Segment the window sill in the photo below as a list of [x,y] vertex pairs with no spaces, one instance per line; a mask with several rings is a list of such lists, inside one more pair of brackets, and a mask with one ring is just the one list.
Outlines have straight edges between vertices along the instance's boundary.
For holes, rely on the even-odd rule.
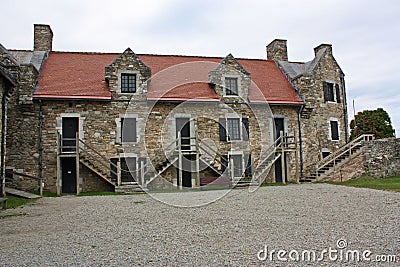
[[237,140],[227,140],[227,142],[233,143],[237,142],[241,142],[245,140],[239,139]]
[[224,97],[233,98],[238,98],[241,96],[237,95],[224,95]]
[[128,92],[117,92],[118,94],[123,95],[139,95],[139,93],[137,92],[130,92],[132,93]]

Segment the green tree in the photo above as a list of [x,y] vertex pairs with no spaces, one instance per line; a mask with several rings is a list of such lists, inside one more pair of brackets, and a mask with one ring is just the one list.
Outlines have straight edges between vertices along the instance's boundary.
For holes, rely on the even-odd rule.
[[354,119],[350,123],[350,130],[351,128],[350,140],[352,140],[359,136],[363,134],[374,134],[376,139],[386,138],[391,137],[395,137],[395,131],[391,124],[391,120],[389,115],[386,111],[381,108],[374,110],[367,110],[360,112],[358,112]]

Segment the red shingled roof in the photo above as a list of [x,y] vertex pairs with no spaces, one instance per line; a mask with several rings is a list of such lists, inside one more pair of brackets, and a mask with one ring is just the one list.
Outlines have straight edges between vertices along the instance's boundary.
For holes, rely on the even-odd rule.
[[[110,65],[120,54],[61,52],[51,52],[45,62],[33,98],[74,99],[89,99],[110,100],[111,96],[105,80],[105,66]],[[152,77],[147,95],[148,99],[177,100],[186,100],[190,99],[203,100],[219,100],[218,96],[208,82],[208,71],[215,68],[222,60],[222,58],[183,56],[137,55],[152,71]],[[236,59],[251,75],[253,83],[250,87],[249,98],[250,102],[263,102],[289,104],[299,104],[303,103],[295,91],[273,61],[267,60],[243,59]],[[174,70],[174,75],[169,74],[170,70]],[[168,82],[165,81],[164,77],[168,77]]]

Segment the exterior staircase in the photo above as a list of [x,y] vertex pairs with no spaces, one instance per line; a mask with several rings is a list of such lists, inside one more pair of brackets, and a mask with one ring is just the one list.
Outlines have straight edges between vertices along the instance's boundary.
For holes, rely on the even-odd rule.
[[283,135],[283,132],[281,132],[280,137],[276,139],[274,143],[268,148],[265,151],[260,157],[258,161],[253,164],[257,166],[254,171],[250,185],[252,186],[256,186],[260,185],[264,182],[266,177],[273,166],[274,166],[275,162],[283,156],[284,158],[285,153],[290,152],[297,152],[297,143],[296,134],[291,136],[287,135]]
[[299,181],[302,182],[312,182],[324,180],[325,177],[339,168],[345,164],[351,159],[359,155],[362,151],[364,145],[364,141],[369,141],[374,139],[374,136],[371,134],[365,134],[360,136],[352,141],[344,145],[328,156],[314,164],[306,167],[306,170],[309,170],[309,174]]
[[[80,163],[103,180],[112,185],[117,193],[131,193],[147,191],[149,186],[161,175],[173,165],[179,164],[179,160],[185,154],[197,155],[199,162],[214,171],[219,177],[223,177],[224,181],[227,179],[231,181],[230,185],[234,187],[239,186],[259,185],[263,182],[269,171],[274,164],[285,152],[292,151],[296,151],[297,145],[295,136],[283,136],[283,132],[281,135],[263,154],[260,159],[253,163],[254,169],[251,177],[244,177],[237,179],[229,176],[233,173],[226,171],[229,166],[229,161],[220,154],[216,148],[204,142],[200,147],[196,139],[188,150],[182,150],[181,140],[180,136],[169,144],[165,149],[165,160],[160,164],[155,166],[150,162],[141,167],[140,176],[136,180],[129,182],[122,182],[120,172],[130,172],[127,170],[121,170],[119,165],[112,162],[90,145],[82,140],[77,136],[75,140],[77,145],[68,147],[66,154],[74,155],[78,158]],[[63,154],[63,150],[61,136],[59,136],[59,155]]]

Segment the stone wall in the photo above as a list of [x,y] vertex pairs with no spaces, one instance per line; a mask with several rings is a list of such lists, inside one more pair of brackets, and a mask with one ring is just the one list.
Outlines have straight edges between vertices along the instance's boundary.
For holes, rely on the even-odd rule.
[[[304,97],[306,104],[301,115],[303,153],[305,172],[307,173],[312,165],[316,162],[322,159],[322,149],[326,149],[331,152],[333,152],[346,143],[346,123],[344,119],[344,97],[341,92],[341,103],[324,101],[324,95],[323,82],[327,81],[339,85],[341,91],[343,84],[341,78],[341,70],[333,56],[331,49],[327,49],[321,58],[319,62],[313,71],[292,81],[298,90],[300,94]],[[330,120],[337,120],[339,125],[339,141],[330,140]]]
[[[33,65],[21,65],[18,69],[17,75],[18,79],[18,84],[11,95],[7,104],[8,111],[6,144],[7,150],[6,168],[30,175],[38,176],[38,163],[39,154],[38,150],[39,134],[39,113],[38,106],[33,103],[31,98],[32,92],[38,76],[38,72]],[[37,190],[39,182],[30,178],[14,176],[15,181],[8,179],[7,182],[13,184],[24,185],[18,187],[28,190]]]
[[95,174],[90,170],[86,167],[81,164],[80,165],[80,178],[82,179],[81,184],[81,192],[97,192],[110,191],[114,191],[114,187],[107,182],[103,179]]
[[287,46],[287,41],[285,40],[276,39],[270,43],[266,48],[267,52],[267,59],[270,60],[283,61],[287,61],[288,59]]
[[387,139],[382,139],[371,141],[366,142],[365,152],[365,160],[364,164],[365,172],[371,176],[379,178],[394,176],[400,175],[400,138],[389,138]]
[[323,180],[328,181],[345,181],[367,175],[377,178],[381,178],[400,175],[400,138],[391,138],[387,139],[382,139],[370,141],[365,141],[361,151],[355,155],[354,155],[342,164],[336,167],[336,169],[327,175],[323,177]]
[[[61,181],[57,181],[57,135],[62,133],[62,117],[75,117],[79,118],[79,134],[81,139],[107,159],[114,158],[118,158],[125,153],[130,153],[131,156],[140,157],[145,157],[144,142],[144,115],[147,111],[147,107],[146,103],[138,102],[118,101],[114,102],[106,101],[43,101],[42,107],[43,109],[43,176],[45,180],[46,189],[56,192],[60,192]],[[120,118],[124,116],[130,108],[137,111],[138,133],[137,142],[126,146],[120,143]],[[82,174],[80,174],[80,187],[84,188],[88,187]],[[98,182],[103,182],[99,176]]]
[[51,51],[52,47],[53,33],[49,25],[34,24],[34,50],[37,51]]

